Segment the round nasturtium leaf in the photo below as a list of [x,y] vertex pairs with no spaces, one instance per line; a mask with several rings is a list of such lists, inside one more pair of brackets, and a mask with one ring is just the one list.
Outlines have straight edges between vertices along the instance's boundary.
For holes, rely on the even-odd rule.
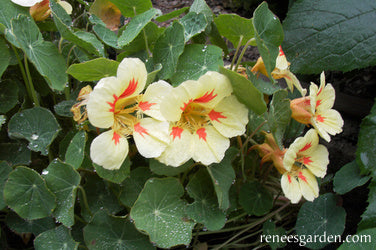
[[111,182],[119,184],[125,180],[130,174],[130,170],[131,162],[128,156],[124,161],[119,169],[114,170],[110,170],[106,169],[99,165],[95,164],[93,164],[94,167],[98,175],[102,178]]
[[151,243],[146,236],[137,231],[133,224],[126,218],[115,217],[107,214],[104,210],[99,210],[94,216],[90,223],[85,226],[83,230],[84,234],[85,243],[89,249],[96,249],[100,250],[105,249],[122,249],[127,250],[140,249],[144,250],[151,249],[155,249]]
[[54,116],[49,110],[44,108],[38,107],[33,108],[24,110],[20,113],[16,113],[10,120],[8,126],[8,133],[10,137],[16,138],[25,139],[29,141],[29,146],[28,146],[31,150],[36,152],[40,151],[42,155],[47,155],[49,146],[53,141],[57,135],[61,128]]
[[[263,236],[272,235],[272,236],[277,235],[280,237],[281,237],[284,235],[286,235],[286,231],[284,228],[280,227],[277,228],[274,222],[269,220],[264,223],[262,228],[263,230]],[[274,250],[278,248],[283,248],[285,245],[286,247],[286,242],[282,242],[276,241],[277,242],[269,241],[268,243],[271,248],[272,249]]]
[[[332,193],[328,193],[320,196],[312,202],[305,202],[300,209],[298,215],[297,221],[295,226],[296,234],[299,235],[325,235],[340,235],[343,233],[345,225],[346,215],[345,209],[336,205],[336,197]],[[322,242],[307,242],[306,247],[317,249],[321,249],[330,242],[320,241]]]
[[85,131],[83,130],[79,130],[72,139],[67,149],[65,156],[65,162],[70,165],[75,168],[73,169],[78,169],[81,165],[83,161],[84,157],[86,141],[87,141],[87,136]]
[[371,228],[364,230],[362,230],[356,234],[351,236],[351,237],[348,242],[343,243],[338,249],[339,250],[355,250],[353,249],[360,250],[364,250],[375,249],[375,244],[374,242],[376,238],[376,228],[374,227],[375,228]]
[[169,177],[160,179],[154,178],[148,180],[134,205],[131,210],[130,216],[134,221],[137,229],[142,230],[148,233],[151,241],[156,243],[159,247],[166,248],[182,244],[186,245],[190,243],[192,235],[192,229],[195,224],[187,219],[185,213],[186,203],[179,198],[184,194],[184,190],[180,182],[175,178]]
[[4,189],[4,198],[9,207],[15,211],[21,218],[32,220],[46,217],[50,215],[56,206],[55,196],[47,187],[45,182],[37,172],[29,168],[21,166],[13,170],[9,175],[8,181],[6,183]]
[[359,186],[361,186],[365,184],[370,178],[370,176],[362,176],[360,173],[360,169],[356,161],[354,160],[354,161],[349,163],[345,165],[338,171],[336,173],[333,180],[333,184],[335,192],[339,194],[344,194]]
[[62,225],[60,226],[55,228],[44,232],[37,236],[34,241],[34,246],[36,250],[41,250],[62,249],[70,249],[74,250],[78,248],[79,243],[74,241],[70,233],[70,230]]
[[159,175],[171,176],[175,176],[187,170],[193,165],[193,161],[191,160],[178,167],[174,167],[168,166],[154,159],[150,159],[149,162],[149,166],[151,171],[156,174]]
[[[13,170],[12,169],[6,162],[2,161],[0,163],[0,194],[4,193],[3,192],[4,187],[5,183],[8,178],[9,173]],[[6,205],[2,196],[0,196],[0,209],[3,209]]]
[[18,102],[18,85],[14,82],[7,80],[0,82],[0,113],[5,113],[12,109]]
[[248,214],[253,215],[259,216],[263,215],[268,212],[272,208],[273,204],[273,197],[260,183],[256,181],[252,181],[247,183],[242,186],[239,195],[239,203]]
[[38,235],[43,232],[51,229],[55,228],[55,223],[53,218],[51,217],[47,217],[39,219],[33,220],[25,220],[20,217],[15,213],[12,212],[6,215],[6,224],[11,230],[21,234],[22,233],[33,233],[34,235]]

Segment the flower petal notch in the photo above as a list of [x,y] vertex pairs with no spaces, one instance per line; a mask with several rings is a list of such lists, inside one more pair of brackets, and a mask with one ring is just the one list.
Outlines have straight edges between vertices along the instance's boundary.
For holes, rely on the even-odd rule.
[[245,127],[248,122],[248,111],[244,105],[240,103],[232,93],[231,83],[227,77],[217,72],[209,71],[196,81],[190,80],[184,82],[170,91],[169,95],[166,95],[161,103],[160,109],[161,113],[170,123],[169,134],[170,138],[170,142],[166,149],[161,155],[158,160],[167,165],[177,167],[192,158],[196,161],[206,165],[219,162],[223,159],[224,155],[230,144],[229,138],[243,134],[245,131]]

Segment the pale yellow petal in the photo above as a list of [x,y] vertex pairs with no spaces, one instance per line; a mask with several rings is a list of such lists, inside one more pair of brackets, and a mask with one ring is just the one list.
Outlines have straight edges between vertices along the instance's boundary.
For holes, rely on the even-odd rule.
[[280,52],[276,59],[276,65],[275,67],[280,70],[287,70],[289,66],[289,64],[285,55],[283,52],[283,50],[281,54],[281,49]]
[[246,107],[237,100],[235,96],[231,95],[231,96],[226,97],[219,103],[214,108],[209,114],[209,117],[214,127],[224,136],[230,138],[236,136],[241,135],[245,133],[246,126],[248,122],[248,111]]
[[335,91],[332,85],[331,84],[327,84],[318,94],[316,98],[316,111],[325,110],[331,109],[333,107],[335,100]]
[[207,126],[202,128],[198,129],[194,135],[194,145],[193,158],[196,162],[200,162],[205,165],[208,165],[212,163],[218,163],[224,158],[225,152],[228,148],[230,144],[229,139],[220,134],[213,126]]
[[330,138],[329,134],[334,135],[342,132],[342,129],[344,122],[339,112],[333,109],[328,109],[330,110],[324,110],[316,113],[315,117],[312,118],[312,125],[315,127],[322,138],[329,142]]
[[135,141],[138,150],[141,155],[147,158],[154,158],[160,156],[167,146],[169,142],[169,123],[165,121],[159,121],[155,119],[151,118],[144,118],[139,121],[134,127],[133,137]]
[[120,64],[117,70],[117,77],[121,84],[120,91],[121,89],[121,95],[125,97],[131,97],[137,95],[142,92],[145,86],[147,78],[147,71],[144,63],[140,59],[136,58],[124,58]]
[[299,183],[294,176],[291,175],[287,172],[283,174],[281,178],[281,184],[282,190],[286,198],[290,199],[291,203],[295,204],[299,202],[302,196],[300,189]]
[[57,0],[58,4],[60,4],[67,13],[67,14],[71,15],[69,14],[72,14],[72,9],[73,11],[72,7],[68,2],[64,1],[58,1]]
[[170,84],[162,80],[159,81],[151,84],[147,87],[147,88],[144,95],[143,94],[142,100],[139,104],[139,106],[143,113],[161,121],[166,120],[162,114],[160,110],[160,106],[164,98],[164,97],[169,95],[173,88]]
[[179,127],[172,127],[170,130],[170,143],[160,157],[156,158],[161,162],[170,166],[177,167],[185,163],[192,157],[194,145],[193,140],[193,135],[189,131]]
[[120,168],[123,162],[127,156],[129,150],[128,145],[127,139],[122,137],[116,133],[112,130],[104,132],[95,138],[92,143],[90,147],[90,156],[93,162],[101,166],[106,169],[112,170]]
[[303,88],[300,83],[300,82],[295,75],[288,70],[284,74],[284,79],[285,79],[288,86],[292,93],[295,85],[296,89],[300,92],[303,97],[306,95],[307,91],[308,90],[304,89]]
[[305,164],[304,164],[315,176],[323,178],[326,174],[327,168],[328,163],[329,165],[329,154],[327,148],[323,145],[317,145],[314,150],[307,159]]
[[43,1],[44,0],[10,0],[14,3],[18,5],[26,7],[30,7],[34,5]]
[[305,169],[303,169],[299,174],[298,179],[299,177],[299,183],[301,192],[304,198],[309,201],[313,201],[314,199],[318,197],[319,191],[318,185],[317,181],[315,177],[309,170]]

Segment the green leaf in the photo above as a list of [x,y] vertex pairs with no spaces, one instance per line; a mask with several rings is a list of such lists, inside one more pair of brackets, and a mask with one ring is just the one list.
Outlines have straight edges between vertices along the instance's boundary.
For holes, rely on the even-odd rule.
[[367,200],[368,206],[365,211],[362,215],[362,219],[360,223],[358,224],[358,228],[356,229],[361,230],[376,227],[376,183],[374,179],[369,185],[368,187],[369,191],[368,199]]
[[143,188],[146,181],[153,176],[153,175],[147,167],[138,167],[130,172],[130,178],[125,179],[121,184],[121,188],[120,192],[119,197],[120,202],[126,206],[131,207],[132,207],[134,203],[137,199],[139,194]]
[[220,73],[224,74],[230,79],[233,89],[233,91],[238,100],[245,105],[248,109],[252,110],[258,114],[263,114],[267,108],[263,98],[264,98],[262,93],[254,87],[254,85],[249,80],[237,73],[223,67],[220,67]]
[[213,230],[213,231],[221,229],[225,225],[226,217],[224,213],[219,209],[215,191],[212,183],[211,182],[211,178],[208,173],[204,168],[201,168],[190,180],[186,188],[187,192],[195,201],[187,206],[187,213],[189,217],[193,219],[197,222],[202,224],[209,230]]
[[239,195],[239,203],[243,208],[249,215],[253,215],[260,216],[266,214],[272,208],[273,204],[273,196],[267,191],[263,185],[256,181],[252,181],[244,184],[241,188]]
[[[204,0],[195,0],[192,4],[189,11],[192,12],[196,12],[194,13],[200,14],[200,13],[204,14],[208,24],[212,23],[214,18],[213,15],[213,11],[212,13],[211,9]],[[210,26],[207,27],[210,29]],[[210,31],[209,29],[208,31]]]
[[60,222],[64,224],[65,226],[70,227],[74,224],[74,203],[75,205],[77,187],[80,183],[81,178],[79,173],[73,169],[70,165],[63,163],[55,159],[42,173],[43,176],[49,189],[53,192],[56,197],[57,204],[56,208],[53,213],[54,217]]
[[72,107],[76,102],[75,100],[66,100],[64,101],[57,103],[59,104],[54,105],[54,110],[57,115],[65,117],[73,117],[73,113],[70,110]]
[[55,196],[47,187],[45,182],[37,172],[29,168],[21,166],[13,170],[10,174],[4,188],[4,198],[9,207],[14,210],[17,214],[23,218],[32,220],[46,217],[50,215],[56,206],[55,200]]
[[219,206],[220,209],[225,210],[229,208],[230,204],[229,191],[231,186],[235,180],[235,174],[234,170],[232,166],[232,161],[234,157],[238,152],[237,148],[230,147],[232,148],[228,149],[223,160],[217,164],[212,164],[207,167],[207,169],[212,179],[217,197]]
[[[305,202],[302,206],[299,211],[295,228],[297,235],[328,235],[340,235],[343,233],[345,225],[346,215],[345,209],[336,205],[336,196],[330,193],[328,193],[318,197],[312,202]],[[316,249],[322,248],[330,242],[323,241],[317,241],[315,242],[307,242],[306,247]]]
[[189,13],[180,19],[179,22],[184,26],[184,30],[185,42],[189,41],[193,36],[200,33],[205,30],[205,29],[208,24],[204,14],[200,13],[198,14],[194,12],[189,12]]
[[71,75],[75,78],[80,81],[97,81],[105,77],[116,76],[118,65],[119,67],[119,62],[105,58],[98,58],[92,60],[77,64],[73,64],[68,68],[67,73]]
[[[286,237],[286,230],[285,230],[281,227],[276,228],[276,226],[274,222],[269,220],[270,221],[266,221],[263,225],[263,234],[261,235],[266,236],[270,235],[272,236],[277,235],[281,238],[284,234]],[[272,249],[274,250],[278,248],[284,248],[282,247],[286,246],[286,242],[273,241],[269,241],[268,243],[271,248]]]
[[0,115],[0,131],[2,127],[2,124],[3,126],[6,122],[6,116],[2,115]]
[[64,58],[53,43],[44,41],[42,35],[34,21],[30,17],[23,15],[19,15],[17,19],[12,19],[11,23],[12,27],[12,32],[17,40],[17,44],[13,44],[22,49],[28,58],[33,64],[38,71],[45,79],[51,88],[57,90],[63,90],[65,86],[66,82],[68,82],[66,71],[66,62]]
[[183,53],[184,49],[184,40],[185,42],[184,33],[184,28],[179,22],[175,22],[170,26],[169,26],[159,38],[156,42],[154,49],[153,55],[154,63],[161,63],[163,68],[159,73],[159,78],[163,79],[167,79],[171,77],[174,73],[176,68],[179,56]]
[[376,147],[373,145],[376,145],[376,105],[375,103],[371,110],[369,115],[364,118],[361,123],[358,137],[358,141],[356,155],[356,160],[359,165],[361,170],[361,174],[369,174],[374,178],[376,178],[376,158],[374,157],[376,154]]
[[220,34],[216,25],[213,21],[210,25],[211,26],[210,31],[209,33],[208,33],[211,44],[215,45],[221,48],[226,56],[227,55],[230,54],[229,53],[227,44],[223,38]]
[[[96,175],[86,176],[86,182],[83,187],[85,191],[88,204],[90,210],[93,215],[99,210],[106,209],[109,213],[114,214],[120,211],[124,208],[119,203],[117,198],[110,188],[109,185]],[[91,216],[87,210],[86,206],[81,202],[81,213],[83,217],[86,221],[90,221]],[[82,192],[79,192],[80,201],[84,201],[83,200]]]
[[273,98],[270,104],[270,107],[268,115],[268,124],[271,132],[281,150],[283,147],[283,142],[284,134],[289,123],[291,118],[290,100],[287,98],[288,92],[285,90],[280,90],[274,93]]
[[89,20],[93,25],[93,30],[98,37],[106,44],[114,48],[119,49],[120,49],[117,44],[118,38],[115,32],[107,28],[105,23],[98,17],[92,14],[89,18]]
[[376,238],[376,227],[368,229],[364,230],[363,230],[354,235],[352,235],[348,242],[344,242],[339,248],[336,249],[340,250],[366,250],[375,249],[375,245],[374,241]]
[[150,165],[149,166],[151,171],[155,173],[155,174],[169,176],[175,176],[187,170],[193,165],[193,161],[191,160],[178,167],[176,167],[168,166],[162,163],[155,159],[150,159],[149,162]]
[[0,39],[0,79],[3,73],[7,68],[9,64],[11,56],[10,55],[9,49],[5,41],[1,36]]
[[284,36],[282,26],[278,18],[269,10],[266,2],[261,3],[254,12],[253,23],[255,33],[255,37],[258,49],[262,58],[269,77],[271,76],[271,72],[274,70],[276,61],[279,51],[279,47],[283,40]]
[[29,16],[29,12],[28,8],[23,7],[12,2],[7,0],[0,0],[0,34],[4,34],[3,33],[7,35],[7,39],[12,43],[16,40],[11,30],[11,20],[16,17],[20,14]]
[[105,211],[101,210],[96,213],[91,221],[84,228],[84,236],[85,242],[89,249],[96,249],[100,250],[105,249],[122,249],[126,250],[141,249],[155,249],[146,236],[137,231],[134,226],[129,220],[124,218],[116,217],[108,215]]
[[332,71],[336,70],[345,71],[376,65],[376,59],[373,54],[376,49],[376,27],[370,24],[374,22],[375,18],[376,2],[371,0],[365,1],[359,1],[323,0],[314,2],[306,0],[295,2],[289,10],[283,25],[285,33],[284,51],[289,58],[291,63],[291,70],[296,73],[313,74],[317,74],[323,71]]
[[83,161],[84,157],[85,149],[85,145],[87,140],[87,136],[85,131],[83,130],[79,130],[75,135],[71,141],[67,149],[65,156],[65,162],[70,165],[74,167],[74,169],[78,169],[81,165]]
[[357,187],[364,185],[370,178],[369,176],[361,176],[360,173],[359,167],[355,160],[345,165],[338,171],[336,173],[333,180],[334,191],[339,194],[344,194],[348,192]]
[[154,82],[155,79],[157,75],[160,71],[162,69],[162,65],[161,64],[157,64],[152,72],[148,73],[147,77],[146,86],[147,86]]
[[62,249],[78,249],[79,242],[75,242],[72,237],[70,233],[70,230],[62,225],[60,226],[55,228],[48,231],[42,233],[35,238],[34,242],[34,246],[36,250],[41,250]]
[[127,157],[119,169],[115,170],[110,170],[106,169],[101,166],[94,164],[95,169],[98,175],[102,178],[111,182],[119,184],[125,180],[130,174],[130,170],[131,162],[128,157]]
[[179,58],[175,74],[170,78],[174,86],[176,86],[183,82],[187,80],[196,80],[208,71],[218,71],[220,66],[224,67],[223,66],[222,51],[219,47],[211,45],[197,44],[190,44],[185,47],[183,54]]
[[91,54],[99,56],[104,56],[104,48],[102,43],[98,40],[94,34],[82,31],[73,32],[72,21],[70,17],[66,12],[60,5],[53,1],[51,1],[50,6],[55,24],[59,31],[61,36],[65,39],[84,49]]
[[111,2],[117,6],[121,12],[125,17],[134,17],[137,13],[137,15],[142,13],[152,8],[152,2],[149,0],[126,0],[128,1],[120,0],[110,0],[110,2]]
[[151,19],[157,15],[159,10],[153,8],[143,13],[138,15],[131,19],[131,20],[126,27],[125,31],[123,31],[123,32],[118,39],[118,46],[121,47],[128,45],[129,43],[133,41],[142,30],[151,20]]
[[33,233],[34,235],[38,235],[43,232],[51,229],[55,228],[55,223],[52,217],[46,217],[41,219],[31,220],[25,220],[20,217],[15,213],[12,212],[7,214],[6,219],[6,224],[11,230],[16,232],[20,234],[23,233]]
[[31,151],[28,149],[26,144],[22,143],[0,143],[0,160],[6,161],[7,162],[9,166],[26,165],[30,164],[31,160]]
[[134,205],[131,210],[130,215],[134,221],[137,229],[142,230],[148,233],[151,241],[156,243],[160,248],[167,248],[181,244],[189,244],[191,240],[194,223],[185,220],[185,211],[186,203],[179,198],[184,194],[184,189],[178,180],[171,177],[161,179],[153,178],[148,180]]
[[[254,31],[252,21],[252,19],[243,18],[238,15],[234,14],[222,14],[217,17],[214,20],[220,34],[227,38],[235,47],[237,47],[241,38],[241,46],[244,46],[250,39],[254,38]],[[255,43],[251,43],[251,45],[255,46]]]
[[248,78],[259,91],[267,95],[271,95],[275,93],[277,91],[281,89],[280,85],[274,84],[270,81],[265,81],[260,77],[258,77],[255,75],[247,68],[246,70]]
[[175,17],[177,17],[184,13],[187,13],[189,9],[189,7],[183,7],[183,8],[175,10],[166,14],[159,16],[156,18],[154,19],[158,22],[164,22],[169,20]]
[[[3,192],[5,183],[8,178],[8,176],[12,170],[13,169],[9,166],[8,166],[6,162],[1,161],[0,164],[0,194],[4,193]],[[2,195],[0,198],[0,210],[1,210],[6,207],[6,202],[5,204],[4,198]]]
[[38,107],[33,108],[24,110],[20,113],[16,113],[10,120],[8,126],[8,133],[10,137],[15,138],[25,139],[29,141],[29,149],[36,152],[40,151],[42,155],[47,155],[49,146],[55,138],[61,129],[54,116],[49,110],[44,108]]
[[[5,80],[0,82],[0,113],[6,113],[10,110],[17,104],[18,104],[18,86],[16,83],[9,80]],[[1,47],[0,50],[1,52]],[[0,60],[1,62],[1,57]]]

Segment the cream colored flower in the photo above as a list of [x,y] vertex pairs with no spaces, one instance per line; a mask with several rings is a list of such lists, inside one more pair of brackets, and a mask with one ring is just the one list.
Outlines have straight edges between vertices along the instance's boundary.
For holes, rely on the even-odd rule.
[[[303,89],[299,81],[293,73],[289,70],[290,63],[288,62],[284,53],[281,46],[280,47],[279,54],[277,58],[276,59],[276,64],[275,68],[272,72],[272,77],[275,79],[279,79],[284,78],[286,82],[289,89],[293,92],[295,86],[301,94],[303,96],[305,96],[307,92],[306,89]],[[254,72],[259,72],[265,75],[266,76],[268,75],[263,61],[261,57],[259,57],[255,65],[254,66],[251,71]]]
[[235,96],[231,95],[232,91],[231,83],[227,77],[217,72],[208,72],[196,81],[189,80],[181,84],[164,97],[160,107],[161,114],[170,122],[170,144],[158,159],[160,161],[168,165],[175,166],[179,166],[191,158],[206,165],[219,162],[223,159],[225,152],[229,146],[229,138],[235,136],[245,133],[245,126],[248,122],[248,111],[244,105],[238,102]]
[[[169,141],[169,123],[163,120],[159,110],[159,103],[162,99],[159,95],[161,90],[169,91],[168,83],[161,81],[151,84],[144,94],[141,94],[145,86],[147,78],[147,72],[144,63],[140,60],[136,58],[126,58],[120,64],[118,68],[116,77],[107,77],[100,80],[91,93],[87,103],[87,113],[90,123],[96,127],[101,128],[111,128],[110,132],[105,136],[102,134],[93,141],[90,154],[93,161],[107,169],[116,169],[120,167],[128,152],[127,136],[133,135],[138,151],[145,157],[159,157],[166,147]],[[144,114],[151,116],[144,119]]]

